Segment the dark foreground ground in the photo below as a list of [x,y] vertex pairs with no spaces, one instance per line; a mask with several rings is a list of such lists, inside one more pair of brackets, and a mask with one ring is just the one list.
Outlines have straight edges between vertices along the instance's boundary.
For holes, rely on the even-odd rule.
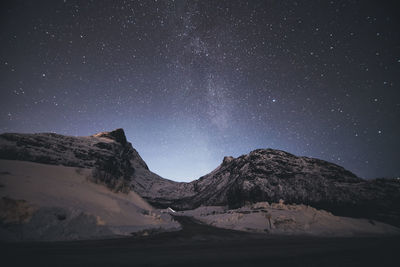
[[265,235],[257,235],[215,228],[197,223],[188,217],[179,217],[178,219],[184,227],[182,231],[171,233],[164,233],[149,237],[88,241],[60,242],[28,243],[0,243],[0,266],[190,266],[319,266],[400,266],[400,237],[321,238],[301,237],[273,237]]

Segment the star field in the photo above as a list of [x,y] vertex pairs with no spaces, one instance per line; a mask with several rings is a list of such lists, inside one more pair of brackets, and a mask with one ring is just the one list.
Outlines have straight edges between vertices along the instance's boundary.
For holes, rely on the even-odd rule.
[[87,135],[123,127],[128,138],[154,172],[166,178],[183,181],[196,179],[217,167],[226,155],[239,156],[257,148],[276,148],[300,155],[316,157],[336,163],[364,178],[400,176],[400,124],[400,25],[395,2],[361,1],[111,1],[68,1],[5,1],[1,3],[0,60],[0,132],[55,132],[68,135]]

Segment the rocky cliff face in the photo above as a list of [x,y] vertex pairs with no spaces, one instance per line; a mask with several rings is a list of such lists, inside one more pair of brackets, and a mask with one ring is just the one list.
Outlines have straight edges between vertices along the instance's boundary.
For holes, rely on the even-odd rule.
[[240,207],[247,203],[253,203],[262,201],[277,202],[281,199],[287,203],[306,204],[331,211],[340,215],[374,218],[398,224],[400,216],[400,181],[393,179],[379,179],[368,181],[360,178],[339,166],[322,160],[305,157],[298,157],[286,152],[272,149],[259,149],[237,158],[225,157],[221,165],[212,172],[191,183],[196,194],[170,203],[176,208],[189,209],[205,205],[227,205],[233,208]]
[[[148,168],[145,163],[134,149],[127,142],[122,128],[111,132],[101,133],[92,136],[84,137],[77,137],[67,136],[51,133],[29,134],[7,133],[0,135],[0,158],[4,159],[19,160],[35,162],[54,165],[60,165],[76,167],[94,167],[99,159],[104,159],[115,158],[116,161],[123,162],[127,160],[132,160],[144,168]],[[132,172],[132,170],[124,170],[127,172]]]
[[229,205],[233,207],[239,207],[248,202],[256,202],[261,201],[278,202],[281,198],[287,202],[310,203],[325,201],[339,201],[348,202],[354,197],[351,193],[343,189],[365,181],[341,167],[321,160],[304,157],[298,157],[286,152],[272,149],[259,149],[235,159],[231,157],[225,157],[222,164],[214,171],[194,182],[194,186],[199,193],[189,200],[195,207],[204,203],[210,205]]
[[162,188],[166,188],[180,184],[162,178],[150,171],[145,163],[138,153],[127,140],[123,129],[117,129],[110,132],[102,132],[91,136],[79,137],[67,136],[51,133],[30,134],[6,133],[0,135],[0,159],[19,160],[55,165],[61,165],[70,167],[93,168],[93,178],[104,183],[114,190],[126,192],[128,190],[133,189],[143,196],[152,195],[163,196]]
[[178,209],[190,209],[205,205],[227,205],[233,208],[242,206],[246,203],[263,201],[277,202],[281,199],[287,203],[306,204],[331,211],[339,215],[356,216],[375,218],[400,225],[400,180],[381,179],[366,181],[337,165],[322,160],[296,156],[286,152],[272,149],[259,149],[237,158],[225,157],[221,165],[212,172],[190,183],[179,183],[165,179],[151,172],[138,153],[127,140],[122,129],[109,132],[105,132],[86,137],[72,137],[49,133],[45,134],[0,134],[0,158],[35,162],[58,165],[92,168],[96,171],[93,176],[118,191],[133,190],[156,207],[172,207]]

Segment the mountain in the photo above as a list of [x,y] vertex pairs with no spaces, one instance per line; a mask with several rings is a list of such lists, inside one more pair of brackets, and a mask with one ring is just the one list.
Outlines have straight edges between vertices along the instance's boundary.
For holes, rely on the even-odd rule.
[[289,204],[305,204],[333,212],[338,215],[373,218],[394,224],[400,225],[400,181],[395,179],[385,179],[365,180],[335,164],[313,158],[299,157],[283,151],[271,149],[258,149],[237,158],[225,157],[221,165],[209,174],[189,183],[180,183],[165,179],[150,171],[143,159],[127,140],[122,128],[109,132],[104,132],[86,137],[70,137],[51,133],[43,134],[0,134],[0,159],[27,161],[49,164],[92,169],[91,179],[98,183],[103,183],[115,192],[128,192],[132,190],[155,207],[182,209],[191,209],[207,205],[226,205],[232,208],[237,208],[249,203],[262,201],[277,202],[282,199]]
[[170,230],[179,229],[179,225],[167,214],[163,214],[156,210],[132,190],[125,193],[111,191],[104,185],[94,183],[91,179],[91,169],[59,166],[22,161],[0,160],[0,240],[14,241],[19,240],[46,240],[50,241],[59,240],[92,239],[131,235],[133,233],[149,230]]
[[[0,134],[0,240],[67,240],[112,237],[150,229],[171,230],[181,227],[169,215],[156,210],[134,191],[134,187],[141,189],[143,184],[149,187],[156,185],[158,180],[166,184],[174,182],[165,180],[150,172],[146,164],[128,142],[122,129],[101,133],[87,137],[71,137],[51,133],[37,134]],[[135,175],[143,176],[143,181],[131,181]],[[150,180],[152,184],[145,184],[146,179]]]
[[400,211],[400,181],[396,179],[385,179],[365,180],[338,165],[314,158],[299,157],[283,151],[271,149],[258,149],[237,158],[225,157],[221,165],[210,173],[190,183],[196,194],[180,199],[169,204],[173,207],[179,209],[190,209],[205,205],[211,206],[222,205],[227,205],[232,208],[237,208],[249,203],[254,203],[262,201],[277,202],[282,199],[285,203],[304,204],[323,209],[345,216],[374,218],[399,225]]
[[[151,172],[146,164],[137,152],[127,140],[123,129],[117,129],[110,132],[103,132],[90,136],[78,137],[68,136],[52,133],[29,134],[11,133],[5,133],[0,135],[0,159],[27,161],[53,165],[61,165],[70,167],[89,168],[95,169],[100,179],[111,188],[117,191],[125,191],[133,189],[143,195],[156,191],[161,188],[172,186],[176,187],[179,183],[164,179]],[[105,173],[108,173],[110,177],[106,177]],[[163,196],[162,191],[158,195]]]

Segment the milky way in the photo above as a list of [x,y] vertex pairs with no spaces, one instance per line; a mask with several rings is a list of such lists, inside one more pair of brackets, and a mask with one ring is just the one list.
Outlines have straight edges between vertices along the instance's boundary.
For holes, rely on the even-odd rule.
[[296,154],[320,158],[342,165],[362,177],[397,177],[400,173],[400,90],[400,25],[395,2],[361,1],[148,1],[1,1],[0,104],[0,132],[55,132],[68,135],[89,135],[102,131],[123,127],[129,139],[153,171],[167,178],[184,181],[195,179],[217,167],[225,155],[239,156],[257,148],[276,148]]

